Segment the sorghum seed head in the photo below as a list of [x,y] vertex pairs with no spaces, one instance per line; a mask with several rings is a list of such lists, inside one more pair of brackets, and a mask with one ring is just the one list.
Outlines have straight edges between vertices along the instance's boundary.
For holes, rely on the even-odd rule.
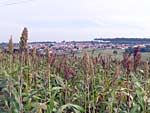
[[28,40],[28,31],[26,27],[23,29],[22,36],[23,37],[26,39],[24,40]]
[[115,74],[114,72],[115,79],[118,78],[119,74],[120,74],[119,67],[119,62],[117,60],[115,63]]
[[28,33],[27,27],[26,29],[25,27],[22,33],[22,37],[21,35],[19,44],[20,48],[21,53],[22,51],[26,51],[27,47]]
[[8,49],[9,47],[9,53],[12,54],[13,54],[14,45],[13,44],[12,35],[9,40]]

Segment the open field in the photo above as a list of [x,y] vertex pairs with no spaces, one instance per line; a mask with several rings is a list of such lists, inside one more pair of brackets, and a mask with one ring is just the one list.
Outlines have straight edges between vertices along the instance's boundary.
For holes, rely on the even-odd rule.
[[[94,52],[94,54],[92,54],[92,49],[87,49],[84,51],[79,52],[75,55],[80,56],[82,56],[83,55],[85,51],[90,55],[93,56],[97,56],[98,54],[105,55],[111,55],[113,57],[119,59],[117,60],[122,60],[123,58],[123,53],[126,51],[123,49],[96,49]],[[146,61],[147,59],[150,60],[150,52],[144,52],[146,53],[141,53],[142,57],[142,60]],[[112,53],[115,51],[117,51],[117,54]]]

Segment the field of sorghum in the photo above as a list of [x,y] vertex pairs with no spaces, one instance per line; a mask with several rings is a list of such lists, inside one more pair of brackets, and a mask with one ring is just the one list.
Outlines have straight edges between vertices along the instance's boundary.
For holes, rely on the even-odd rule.
[[139,48],[135,48],[134,54],[129,54],[127,53],[123,54],[123,60],[121,61],[112,56],[106,56],[102,54],[95,56],[90,55],[85,52],[82,57],[76,56],[74,54],[68,55],[63,55],[49,54],[49,50],[47,47],[47,53],[45,56],[41,56],[36,53],[36,49],[35,47],[30,55],[27,48],[27,44],[28,34],[27,29],[25,28],[20,39],[20,52],[13,54],[13,43],[11,38],[8,46],[10,52],[4,53],[6,52],[0,52],[0,113],[150,113],[150,82],[149,65],[148,61],[142,61],[140,51],[139,53]]

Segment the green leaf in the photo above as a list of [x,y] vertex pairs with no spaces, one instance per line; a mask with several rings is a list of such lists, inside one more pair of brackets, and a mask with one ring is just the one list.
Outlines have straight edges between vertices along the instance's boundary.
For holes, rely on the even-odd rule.
[[54,87],[50,90],[52,91],[64,89],[61,87]]
[[66,104],[60,107],[60,109],[58,109],[57,113],[61,113],[65,111],[64,110],[68,107],[72,107],[74,109],[78,110],[80,112],[84,112],[85,111],[84,108],[78,105],[73,104],[69,103],[67,104]]
[[136,113],[139,107],[138,105],[134,105],[131,109],[130,113]]
[[51,113],[53,111],[54,105],[54,100],[53,97],[50,101],[50,102],[48,106],[47,113]]

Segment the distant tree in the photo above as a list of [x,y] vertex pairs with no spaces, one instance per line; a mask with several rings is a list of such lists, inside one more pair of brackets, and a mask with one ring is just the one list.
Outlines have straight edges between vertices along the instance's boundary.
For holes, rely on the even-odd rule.
[[134,49],[130,47],[127,49],[125,49],[125,53],[129,53],[129,54],[133,53]]
[[92,52],[93,55],[95,53],[95,49],[93,49]]
[[117,55],[118,53],[119,52],[115,50],[114,49],[113,54]]
[[140,52],[150,52],[150,48],[146,47],[145,48],[141,48]]

